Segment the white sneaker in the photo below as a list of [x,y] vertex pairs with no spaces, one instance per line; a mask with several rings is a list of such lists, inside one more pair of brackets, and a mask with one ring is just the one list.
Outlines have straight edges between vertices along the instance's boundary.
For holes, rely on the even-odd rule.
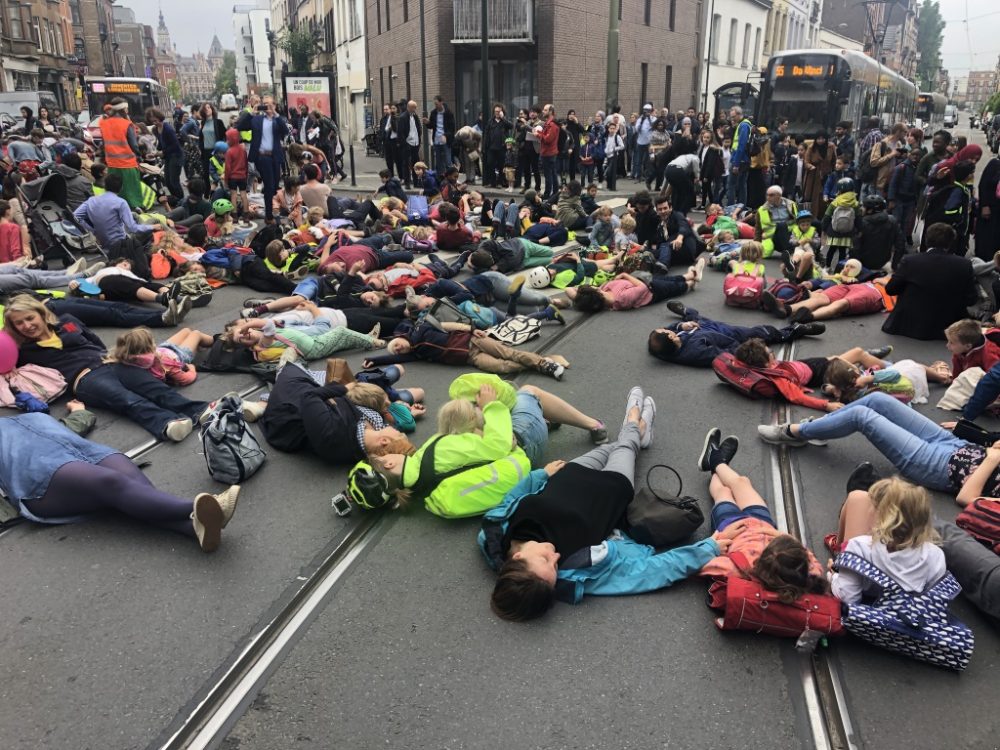
[[242,407],[245,420],[250,423],[259,421],[266,409],[266,402],[258,401],[244,401],[242,403]]
[[164,434],[166,438],[174,442],[181,442],[193,431],[193,421],[189,418],[174,420],[168,423],[165,429]]

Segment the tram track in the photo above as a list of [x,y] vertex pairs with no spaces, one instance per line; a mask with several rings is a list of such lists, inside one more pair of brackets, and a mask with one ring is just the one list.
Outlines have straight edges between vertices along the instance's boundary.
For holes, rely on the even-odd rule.
[[[832,658],[831,645],[808,653],[795,652],[813,746],[818,750],[860,750],[844,692],[842,674]],[[770,446],[771,472],[777,524],[780,530],[790,534],[808,544],[808,536],[801,502],[802,498],[801,487],[792,452],[787,446]],[[787,401],[775,401],[772,410],[772,424],[788,423],[791,418],[791,408]],[[777,354],[779,359],[790,360],[794,358],[794,341],[783,347]]]

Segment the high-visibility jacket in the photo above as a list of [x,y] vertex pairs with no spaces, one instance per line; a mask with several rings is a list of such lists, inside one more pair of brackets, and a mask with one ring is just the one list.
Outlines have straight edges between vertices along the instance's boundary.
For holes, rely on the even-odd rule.
[[126,118],[114,116],[101,119],[99,125],[102,136],[105,154],[105,162],[109,168],[123,169],[138,168],[137,158],[128,142],[127,135],[128,129],[133,126],[131,121]]
[[[244,131],[239,131],[240,137],[242,142],[249,144],[252,139],[252,130],[246,130]],[[252,115],[254,114],[251,108],[248,105],[243,111]]]

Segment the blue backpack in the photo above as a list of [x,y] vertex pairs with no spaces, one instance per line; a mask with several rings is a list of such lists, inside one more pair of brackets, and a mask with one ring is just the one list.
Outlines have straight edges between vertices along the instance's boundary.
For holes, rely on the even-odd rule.
[[428,224],[429,209],[427,197],[420,195],[409,197],[407,203],[407,213],[408,219],[412,222],[420,224]]
[[844,604],[842,618],[844,628],[854,635],[872,644],[922,661],[960,671],[967,667],[974,649],[974,635],[969,627],[948,614],[949,603],[962,591],[960,585],[949,572],[924,592],[915,594],[907,592],[890,576],[874,565],[853,553],[841,552],[834,561],[838,569],[851,571],[875,583],[882,591],[873,603]]

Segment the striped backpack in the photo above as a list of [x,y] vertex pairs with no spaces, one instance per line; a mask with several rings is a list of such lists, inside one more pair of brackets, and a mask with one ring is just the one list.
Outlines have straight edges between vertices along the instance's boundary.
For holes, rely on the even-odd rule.
[[974,649],[974,635],[969,627],[948,614],[949,603],[961,592],[961,586],[949,572],[924,592],[916,594],[907,592],[890,576],[860,556],[847,552],[841,552],[834,561],[838,569],[851,571],[877,584],[882,591],[873,603],[843,604],[842,623],[848,632],[876,646],[939,666],[961,671],[967,667]]

